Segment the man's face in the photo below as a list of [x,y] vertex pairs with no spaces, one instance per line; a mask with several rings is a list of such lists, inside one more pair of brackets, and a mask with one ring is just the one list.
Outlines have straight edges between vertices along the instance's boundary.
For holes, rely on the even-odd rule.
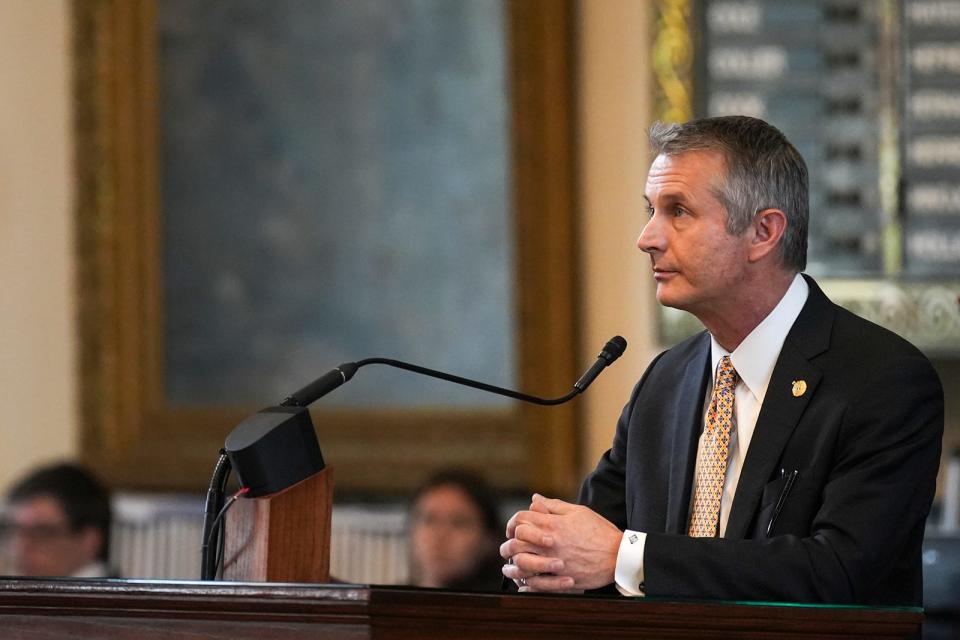
[[52,496],[40,495],[10,505],[8,540],[15,569],[19,575],[42,576],[67,576],[96,559],[98,547],[95,538],[99,535],[93,527],[74,532],[69,525],[68,519],[59,501]]
[[689,311],[700,318],[723,312],[724,305],[735,304],[737,286],[742,280],[747,264],[748,240],[743,236],[730,236],[726,230],[726,210],[714,194],[723,182],[726,171],[723,156],[715,151],[692,151],[673,156],[660,155],[654,161],[649,172],[645,190],[650,217],[637,242],[638,247],[650,255],[657,285],[656,297],[661,304]]

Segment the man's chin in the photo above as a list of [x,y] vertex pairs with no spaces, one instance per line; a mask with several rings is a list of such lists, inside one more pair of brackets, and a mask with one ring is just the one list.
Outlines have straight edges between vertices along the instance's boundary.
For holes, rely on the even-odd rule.
[[666,307],[675,308],[681,310],[686,310],[686,298],[680,295],[667,284],[658,284],[656,292],[656,298],[659,304]]

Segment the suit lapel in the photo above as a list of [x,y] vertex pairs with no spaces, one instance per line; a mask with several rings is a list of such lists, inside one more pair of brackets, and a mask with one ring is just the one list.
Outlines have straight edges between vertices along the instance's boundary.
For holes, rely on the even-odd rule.
[[[761,497],[763,487],[771,478],[782,452],[809,402],[816,392],[821,376],[820,372],[790,346],[785,344],[772,376],[747,454],[737,487],[725,534],[729,538],[741,538],[745,537]],[[805,394],[795,398],[792,390],[794,380],[803,380],[806,384]]]
[[709,335],[704,333],[695,357],[691,358],[684,371],[681,387],[675,397],[676,428],[673,434],[672,452],[670,459],[669,491],[668,495],[666,533],[685,534],[686,531],[698,441],[702,427],[703,402],[710,377],[709,366],[710,342]]
[[[724,537],[737,539],[746,537],[750,525],[759,503],[764,485],[769,481],[788,441],[810,401],[816,394],[822,374],[809,360],[828,348],[834,312],[833,306],[812,279],[805,276],[810,289],[808,299],[785,341],[774,369],[745,459]],[[806,382],[806,391],[799,395],[793,394],[793,382],[800,380]]]

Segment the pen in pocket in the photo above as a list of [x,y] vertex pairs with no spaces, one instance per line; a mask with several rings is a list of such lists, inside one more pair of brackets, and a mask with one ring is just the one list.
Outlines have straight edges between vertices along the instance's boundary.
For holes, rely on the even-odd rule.
[[[773,513],[767,527],[766,532],[767,537],[770,537],[774,524],[783,508],[787,498],[798,475],[798,470],[794,469],[788,476],[775,505]],[[785,475],[785,469],[782,469],[780,474]]]

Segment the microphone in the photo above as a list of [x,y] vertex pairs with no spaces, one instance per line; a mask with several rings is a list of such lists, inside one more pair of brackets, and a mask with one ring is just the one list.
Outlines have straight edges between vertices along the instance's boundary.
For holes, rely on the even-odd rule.
[[344,363],[335,368],[288,397],[279,406],[295,406],[304,407],[331,392],[351,379],[361,365],[357,363]]
[[598,355],[596,361],[580,378],[569,393],[559,398],[546,399],[507,389],[397,360],[381,358],[371,358],[342,364],[288,397],[281,403],[281,407],[305,407],[331,392],[352,378],[359,368],[371,364],[382,364],[508,397],[530,403],[547,406],[562,404],[583,392],[598,377],[602,370],[618,359],[624,352],[627,346],[626,340],[620,336],[615,336],[608,341]]
[[217,559],[209,552],[223,541],[223,520],[219,530],[213,528],[218,519],[212,516],[222,505],[227,476],[234,470],[247,499],[273,494],[288,488],[324,469],[325,465],[307,406],[350,380],[360,367],[372,364],[382,364],[539,405],[556,405],[564,403],[585,391],[601,372],[623,354],[627,345],[625,338],[616,335],[603,347],[595,362],[577,381],[570,392],[559,398],[545,399],[396,360],[375,358],[342,364],[286,398],[280,405],[266,408],[246,419],[234,428],[227,437],[216,466],[208,494],[204,522],[201,567],[201,580],[215,579]]
[[595,380],[604,369],[618,359],[624,352],[627,346],[626,340],[620,336],[615,336],[608,341],[598,355],[596,361],[573,386],[581,393]]
[[373,364],[382,364],[531,403],[549,406],[565,403],[584,391],[603,370],[621,356],[627,345],[625,338],[616,335],[604,346],[593,365],[576,382],[570,392],[558,398],[546,399],[392,359],[374,358],[342,364],[288,397],[279,405],[266,408],[244,420],[227,437],[223,448],[242,485],[249,489],[245,496],[250,498],[272,494],[289,487],[323,469],[325,465],[307,406],[350,380],[361,367]]

